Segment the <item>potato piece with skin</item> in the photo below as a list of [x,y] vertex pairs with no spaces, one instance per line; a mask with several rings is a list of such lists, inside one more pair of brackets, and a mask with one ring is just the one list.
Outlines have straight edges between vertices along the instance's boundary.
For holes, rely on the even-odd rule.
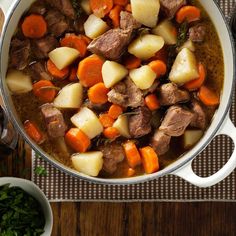
[[86,107],[83,107],[80,111],[71,118],[71,122],[78,128],[82,130],[90,139],[92,139],[103,132],[103,127],[97,116],[93,111]]
[[160,36],[150,34],[147,34],[140,36],[131,43],[128,48],[128,52],[143,60],[146,60],[154,56],[156,52],[163,48],[164,44],[164,39]]
[[48,55],[50,59],[56,66],[59,70],[61,70],[65,68],[71,64],[80,56],[80,52],[77,50],[73,48],[65,47],[59,47],[50,52]]
[[190,40],[187,41],[183,44],[179,50],[180,51],[184,48],[188,48],[190,51],[195,52],[195,47],[194,43]]
[[173,45],[177,43],[177,37],[176,30],[174,26],[171,21],[167,20],[165,20],[163,21],[155,27],[152,31],[153,34],[161,36],[164,40],[167,45]]
[[128,70],[122,65],[116,62],[112,61],[107,61],[103,64],[102,71],[102,75],[104,83],[106,87],[106,88],[110,88],[123,79],[127,76],[128,72]]
[[203,131],[201,130],[186,130],[183,136],[184,146],[185,149],[190,148],[194,145],[200,140],[203,135]]
[[127,138],[130,138],[131,137],[129,131],[128,119],[126,115],[120,115],[115,122],[114,121],[113,127],[117,129],[121,135]]
[[160,7],[160,1],[158,0],[147,0],[149,1],[141,0],[131,0],[130,3],[131,1],[132,14],[135,19],[139,22],[146,26],[151,27],[155,27],[157,23]]
[[72,161],[73,167],[78,171],[84,174],[91,176],[98,176],[98,175],[102,168],[103,164],[103,153],[99,151],[95,151],[93,152],[81,153],[72,155],[71,159]]
[[91,14],[88,18],[84,24],[84,28],[86,36],[88,36],[90,38],[94,39],[98,37],[104,33],[109,29],[108,25],[104,21],[93,14]]
[[192,52],[187,48],[183,48],[179,53],[177,56],[173,65],[170,73],[169,76],[170,81],[171,81],[179,85],[185,84],[186,83],[199,77],[198,67],[196,58],[193,52]]
[[6,82],[10,91],[14,94],[20,94],[29,92],[33,89],[32,84],[31,77],[28,75],[27,75],[21,71],[17,70],[10,70],[7,74],[6,78]]
[[149,67],[151,66],[146,65],[136,69],[130,70],[129,76],[133,82],[134,82],[137,87],[143,90],[148,89],[152,86],[156,78],[156,73]]
[[70,84],[62,88],[58,95],[55,99],[53,103],[55,107],[60,108],[69,108],[73,109],[80,108],[81,105],[83,101],[83,88],[80,83],[73,83],[75,84]]

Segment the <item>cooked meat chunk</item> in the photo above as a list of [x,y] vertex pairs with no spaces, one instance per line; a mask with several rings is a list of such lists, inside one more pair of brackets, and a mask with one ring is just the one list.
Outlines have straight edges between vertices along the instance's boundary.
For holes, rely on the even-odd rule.
[[194,115],[192,120],[190,124],[193,127],[199,128],[203,130],[205,129],[207,121],[206,115],[203,109],[200,104],[196,101],[193,101],[192,104],[192,111]]
[[40,62],[38,62],[31,64],[27,69],[27,73],[29,73],[29,74],[33,80],[37,81],[41,79],[47,80],[51,80],[52,79],[50,75],[46,72],[45,66]]
[[205,38],[206,34],[206,26],[202,24],[198,24],[194,26],[189,29],[189,39],[194,42],[203,42]]
[[108,103],[104,104],[95,104],[93,103],[88,99],[84,102],[84,106],[88,107],[88,108],[98,112],[100,112],[104,111],[104,112],[108,110],[109,109],[109,105]]
[[25,69],[27,66],[29,62],[30,54],[30,48],[31,50],[30,41],[28,40],[23,40],[23,41],[16,38],[11,41],[10,56],[10,65],[15,68],[21,70]]
[[189,92],[182,90],[179,89],[176,84],[172,83],[169,83],[162,85],[160,88],[158,96],[159,96],[159,100],[161,105],[166,106],[173,105],[177,103],[181,103],[189,101],[190,97]]
[[126,11],[121,11],[120,16],[120,28],[125,30],[128,29],[134,31],[132,30],[137,29],[141,27],[141,23],[138,22],[132,15],[132,14]]
[[142,137],[142,136],[146,135],[151,132],[151,122],[152,114],[150,110],[147,107],[143,106],[144,107],[140,107],[134,111],[134,112],[138,113],[129,117],[129,129],[131,137],[136,138]]
[[171,106],[167,111],[167,112],[161,125],[159,128],[159,130],[170,136],[174,136],[177,137],[183,135],[183,134],[185,130],[192,120],[194,115],[193,114],[193,113],[179,106]]
[[166,153],[169,149],[170,139],[171,141],[171,136],[167,135],[163,132],[159,130],[155,130],[157,131],[155,132],[153,137],[151,141],[151,146],[154,148],[158,155],[162,155]]
[[35,1],[32,5],[29,10],[30,13],[43,15],[45,14],[47,10],[46,5],[44,0],[39,0],[41,1]]
[[148,93],[153,93],[157,90],[159,83],[159,81],[157,80],[155,80],[152,86],[149,88],[145,90],[143,90],[143,93],[145,97]]
[[60,36],[69,28],[69,24],[67,20],[64,15],[62,15],[59,11],[55,10],[52,10],[48,11],[45,17],[46,23],[47,21],[48,30],[50,33],[56,37]]
[[51,36],[47,36],[41,39],[31,41],[33,42],[33,50],[34,54],[37,59],[43,59],[48,58],[48,53],[54,49],[58,46],[58,42],[55,37]]
[[68,17],[72,19],[75,19],[76,18],[76,14],[74,8],[73,8],[71,0],[46,0],[48,3],[49,4],[53,7],[54,7],[60,11],[61,11],[61,13]]
[[117,60],[121,57],[125,50],[125,49],[129,42],[131,38],[132,32],[129,30],[115,29],[111,29],[99,37],[95,39],[89,44],[88,49],[90,51],[93,53],[100,55],[108,59],[113,60]]
[[186,0],[160,0],[161,8],[162,12],[163,11],[167,18],[171,19],[174,18],[175,15],[178,10],[187,3]]
[[145,105],[144,104],[144,100],[142,91],[131,81],[132,80],[128,78],[121,82],[120,82],[114,86],[112,90],[108,93],[108,98],[109,102],[120,105],[124,107],[132,107],[134,108]]
[[63,137],[67,128],[67,127],[64,120],[63,115],[60,111],[51,104],[43,104],[45,105],[41,106],[41,111],[45,121],[47,129],[47,131],[50,137],[53,138]]
[[103,170],[108,173],[111,174],[113,174],[117,169],[117,164],[123,161],[124,159],[124,151],[121,145],[121,144],[114,142],[113,143],[105,144],[102,146],[98,147],[99,150],[102,151],[104,156],[103,157],[104,162],[103,165]]

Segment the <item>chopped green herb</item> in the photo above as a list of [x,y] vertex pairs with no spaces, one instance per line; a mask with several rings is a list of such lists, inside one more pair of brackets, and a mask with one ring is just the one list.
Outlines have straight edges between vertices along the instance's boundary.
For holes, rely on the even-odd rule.
[[37,166],[39,167],[36,167],[34,171],[35,173],[36,174],[40,176],[47,176],[48,173],[47,172],[45,168],[41,166]]
[[185,41],[186,43],[187,38],[188,28],[188,22],[186,21],[184,22],[180,25],[180,26],[178,34],[176,47],[178,47],[182,46]]
[[71,0],[73,8],[75,9],[76,13],[76,14],[78,18],[82,15],[83,11],[80,5],[78,0]]

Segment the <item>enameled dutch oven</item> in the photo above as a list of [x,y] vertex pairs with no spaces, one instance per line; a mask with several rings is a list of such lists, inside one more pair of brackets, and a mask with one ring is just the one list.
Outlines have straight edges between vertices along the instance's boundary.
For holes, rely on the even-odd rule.
[[0,66],[1,90],[4,102],[9,116],[12,121],[14,126],[35,151],[41,155],[46,160],[59,169],[69,174],[95,183],[114,184],[129,184],[138,183],[154,179],[169,174],[176,175],[197,186],[202,187],[208,187],[216,184],[228,176],[236,167],[236,148],[227,163],[218,172],[211,176],[203,178],[196,175],[192,169],[192,162],[195,157],[206,148],[209,143],[218,135],[224,134],[232,138],[236,146],[236,129],[229,117],[229,111],[231,104],[232,94],[235,89],[235,63],[234,42],[224,16],[216,2],[212,0],[199,0],[200,2],[209,14],[215,26],[219,36],[223,50],[225,75],[223,88],[221,96],[221,100],[219,108],[216,112],[210,126],[203,137],[196,146],[172,164],[157,173],[130,178],[112,179],[108,179],[89,177],[77,172],[74,170],[61,164],[47,154],[27,136],[23,128],[22,124],[17,115],[8,89],[5,80],[8,64],[10,42],[21,16],[30,6],[35,0],[0,0],[0,5],[5,15],[5,20],[0,41]]

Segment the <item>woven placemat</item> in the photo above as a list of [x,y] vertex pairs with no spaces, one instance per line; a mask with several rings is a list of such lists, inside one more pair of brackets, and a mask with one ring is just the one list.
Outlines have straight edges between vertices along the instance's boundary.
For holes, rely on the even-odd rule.
[[[210,188],[206,188],[202,189],[195,187],[179,178],[174,176],[165,176],[156,180],[151,181],[144,183],[125,186],[93,184],[70,176],[58,170],[40,158],[35,158],[33,153],[32,169],[42,165],[47,171],[48,175],[44,177],[36,175],[33,171],[32,180],[43,190],[50,201],[236,201],[236,172],[234,171],[230,176],[220,183]],[[224,165],[232,153],[233,145],[230,139],[224,136],[218,136],[205,151],[194,160],[193,167],[196,173],[201,176],[208,176],[214,173]],[[228,17],[236,0],[227,1],[223,0],[218,1],[226,16]],[[236,100],[234,95],[231,113],[231,117],[235,125],[236,123]]]

